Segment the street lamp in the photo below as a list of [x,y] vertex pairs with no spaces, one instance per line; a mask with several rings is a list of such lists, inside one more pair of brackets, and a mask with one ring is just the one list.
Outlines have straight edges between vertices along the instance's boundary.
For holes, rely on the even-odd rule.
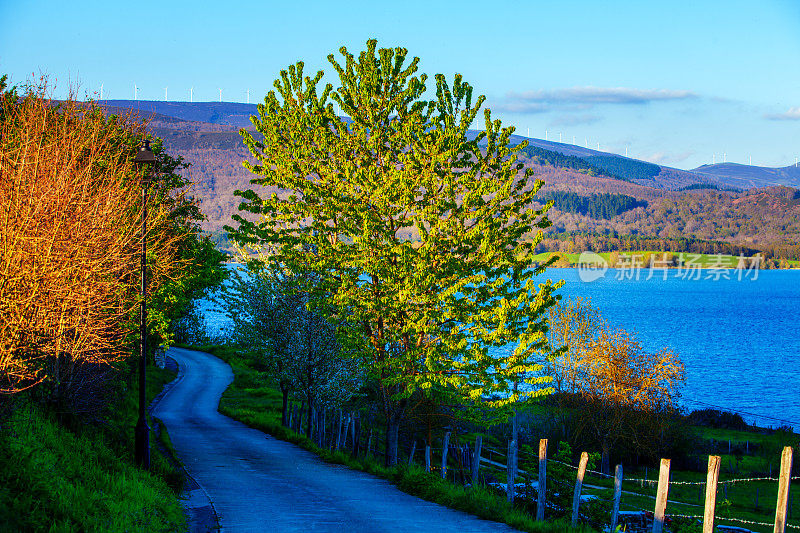
[[149,470],[150,464],[149,428],[147,424],[145,411],[146,399],[146,369],[147,335],[146,323],[147,313],[146,303],[147,289],[146,266],[146,239],[147,203],[148,187],[152,179],[148,165],[152,166],[155,161],[155,157],[151,149],[149,140],[144,140],[142,145],[134,160],[135,164],[145,170],[141,181],[142,187],[142,218],[141,277],[141,301],[140,334],[139,387],[139,416],[135,431],[135,457],[136,463],[142,466],[145,470]]

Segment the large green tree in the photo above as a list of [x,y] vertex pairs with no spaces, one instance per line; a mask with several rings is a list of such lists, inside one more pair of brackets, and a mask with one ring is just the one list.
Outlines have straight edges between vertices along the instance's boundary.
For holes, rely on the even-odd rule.
[[[342,46],[342,60],[327,57],[338,75],[339,86],[321,85],[323,72],[304,77],[302,61],[282,72],[252,120],[258,134],[242,130],[242,136],[258,164],[244,163],[256,176],[251,183],[278,188],[283,192],[262,198],[252,190],[238,193],[245,199],[239,209],[258,216],[234,216],[239,228],[228,228],[235,241],[270,252],[271,261],[295,272],[311,272],[310,300],[338,323],[355,325],[360,340],[364,366],[378,385],[386,422],[387,464],[396,463],[398,431],[413,393],[434,388],[446,391],[465,404],[500,408],[545,393],[545,378],[538,374],[534,354],[547,350],[545,310],[554,303],[555,283],[534,283],[545,267],[532,268],[534,249],[549,222],[543,209],[533,209],[532,200],[542,184],[517,162],[517,150],[509,141],[514,127],[504,127],[484,109],[482,132],[471,140],[467,130],[476,122],[485,97],[473,98],[473,88],[456,75],[451,86],[441,74],[435,76],[435,98],[425,100],[427,75],[417,74],[419,57],[408,61],[406,48],[378,48],[372,39],[357,58]],[[336,116],[333,101],[346,117]]]

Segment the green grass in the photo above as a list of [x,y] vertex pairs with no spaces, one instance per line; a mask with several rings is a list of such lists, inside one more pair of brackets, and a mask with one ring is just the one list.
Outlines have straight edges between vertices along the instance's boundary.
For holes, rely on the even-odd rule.
[[[52,415],[33,403],[29,403],[17,409],[5,424],[0,439],[0,523],[1,531],[51,531],[56,532],[111,531],[183,531],[186,527],[185,517],[177,495],[181,487],[181,476],[172,462],[153,447],[151,473],[144,472],[133,464],[133,425],[136,419],[135,391],[129,391],[121,403],[121,409],[105,428],[85,426],[70,430],[60,425]],[[149,395],[151,399],[175,374],[154,368],[148,369]],[[168,444],[165,431],[161,436],[151,435],[151,443],[160,438]]]
[[389,480],[405,492],[442,505],[467,512],[485,519],[506,523],[520,530],[536,533],[589,532],[594,531],[586,526],[574,528],[563,522],[537,522],[528,513],[508,503],[504,497],[484,488],[467,488],[442,480],[440,476],[426,472],[421,468],[414,465],[401,465],[395,468],[387,468],[377,462],[374,457],[354,458],[348,453],[334,452],[319,448],[308,438],[281,425],[281,397],[278,391],[267,384],[267,374],[258,371],[249,366],[246,358],[233,348],[224,346],[201,346],[193,348],[213,354],[231,364],[234,374],[234,381],[222,396],[219,409],[221,413],[283,440],[294,443],[318,455],[326,461],[366,472]]

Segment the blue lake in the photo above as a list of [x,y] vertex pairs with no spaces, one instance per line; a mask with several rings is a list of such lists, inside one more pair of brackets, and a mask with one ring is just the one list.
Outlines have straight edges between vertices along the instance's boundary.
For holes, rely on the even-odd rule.
[[[588,297],[610,325],[623,328],[633,334],[646,349],[655,351],[667,347],[680,356],[686,367],[687,380],[681,402],[688,409],[716,408],[739,412],[748,422],[766,426],[789,425],[800,429],[800,271],[754,271],[740,279],[736,271],[702,271],[691,277],[681,278],[678,270],[641,270],[637,277],[634,271],[608,270],[603,277],[591,282],[582,281],[578,269],[549,269],[541,279],[566,280],[559,292],[563,298]],[[202,305],[212,334],[225,326],[225,320],[206,301]]]
[[685,364],[687,377],[682,402],[687,409],[718,408],[740,412],[747,421],[767,426],[789,425],[800,429],[800,271],[779,270],[752,272],[740,279],[735,270],[725,271],[729,279],[706,270],[700,272],[700,279],[678,277],[678,270],[653,270],[649,280],[650,270],[642,269],[638,278],[628,276],[633,272],[611,269],[601,278],[591,282],[581,281],[578,269],[548,269],[543,278],[566,281],[560,292],[564,298],[579,297],[590,298],[608,323],[636,333],[637,338],[646,349],[657,350],[666,347],[677,353]]

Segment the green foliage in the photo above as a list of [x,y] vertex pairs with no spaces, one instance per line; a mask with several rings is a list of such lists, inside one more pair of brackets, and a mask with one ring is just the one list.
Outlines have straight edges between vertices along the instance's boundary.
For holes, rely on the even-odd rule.
[[[501,395],[492,405],[498,407],[547,393],[530,360],[535,353],[546,350],[544,311],[555,302],[553,282],[534,283],[545,267],[529,268],[542,229],[549,225],[544,209],[531,209],[531,203],[542,182],[529,187],[530,168],[518,179],[517,147],[508,146],[514,128],[504,128],[484,109],[484,131],[471,141],[466,137],[486,98],[473,99],[473,88],[456,75],[451,86],[442,75],[435,75],[436,99],[425,101],[427,75],[416,75],[419,58],[406,62],[406,49],[377,49],[373,39],[357,58],[342,47],[343,64],[328,56],[341,85],[318,87],[324,73],[304,77],[302,61],[282,72],[252,121],[263,140],[242,129],[243,138],[258,164],[244,163],[256,176],[251,183],[283,189],[284,194],[261,198],[252,190],[240,193],[244,200],[240,209],[261,217],[256,221],[237,215],[238,229],[228,228],[233,240],[270,252],[270,263],[297,273],[311,271],[314,282],[306,288],[311,304],[338,323],[355,325],[348,348],[363,354],[364,366],[380,386],[387,417],[396,427],[413,392],[438,386],[462,402],[476,402],[495,393]],[[489,357],[489,348],[516,344],[508,354]],[[349,120],[338,118],[329,100],[335,101]],[[531,385],[524,393],[513,384],[524,381]],[[408,239],[409,232],[419,235],[418,243]],[[537,237],[522,243],[523,234]]]
[[[158,177],[150,189],[154,203],[169,210],[168,222],[170,234],[174,236],[173,248],[177,268],[173,269],[169,277],[150,297],[148,320],[150,333],[156,336],[157,343],[168,347],[174,340],[173,324],[192,311],[193,301],[206,295],[208,289],[219,286],[228,274],[222,263],[228,258],[226,253],[217,250],[210,236],[202,234],[199,223],[205,218],[199,208],[199,201],[187,195],[187,189],[190,184],[182,173],[190,166],[180,156],[174,157],[166,152],[161,139],[156,138],[152,146],[156,161],[151,172]],[[153,256],[152,261],[156,263],[160,259]]]
[[661,169],[658,165],[637,160],[613,156],[590,156],[585,158],[589,163],[601,169],[608,174],[625,180],[642,179],[652,179],[660,173]]
[[648,203],[626,195],[609,193],[593,194],[589,196],[582,196],[570,191],[551,191],[542,195],[542,201],[553,201],[554,207],[561,211],[581,214],[597,219],[610,219],[628,210],[641,206],[646,206]]

